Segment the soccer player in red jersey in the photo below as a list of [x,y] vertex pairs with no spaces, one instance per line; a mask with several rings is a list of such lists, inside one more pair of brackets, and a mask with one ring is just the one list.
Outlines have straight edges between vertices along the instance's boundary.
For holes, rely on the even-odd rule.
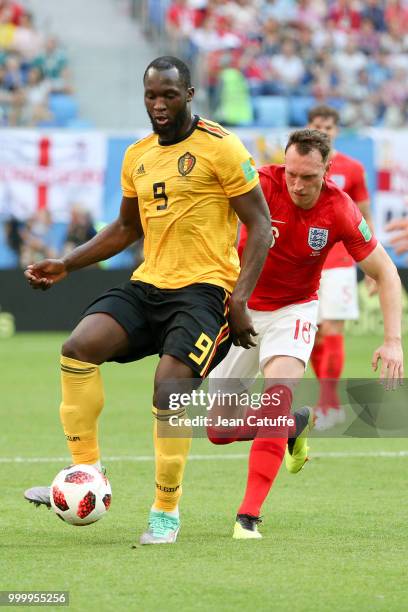
[[[312,365],[320,382],[320,395],[317,403],[316,416],[316,429],[326,429],[345,419],[344,411],[341,407],[337,391],[338,383],[342,373],[345,359],[344,336],[344,328],[345,320],[356,320],[359,314],[358,305],[357,272],[353,258],[347,251],[342,241],[335,244],[328,255],[323,268],[319,292],[319,311],[318,316],[319,328],[311,357]],[[360,162],[335,150],[332,145],[338,133],[339,114],[335,109],[324,105],[311,108],[308,115],[309,128],[324,132],[330,138],[331,146],[329,157],[329,168],[327,174],[358,206],[370,229],[373,230],[368,189],[366,183],[364,168]],[[375,283],[367,276],[366,283],[371,294],[375,291]]]
[[[329,138],[320,131],[305,129],[291,133],[285,152],[285,165],[268,165],[259,170],[262,189],[269,206],[274,239],[263,270],[248,304],[256,328],[259,334],[257,346],[246,350],[234,345],[226,357],[210,374],[210,388],[212,392],[246,392],[253,379],[260,371],[265,380],[261,417],[289,416],[291,407],[293,386],[303,375],[311,353],[317,328],[319,282],[324,263],[333,245],[342,240],[347,251],[377,283],[384,323],[384,343],[373,353],[372,366],[375,371],[381,359],[381,375],[390,386],[402,381],[403,361],[401,341],[401,284],[396,267],[373,235],[359,209],[348,195],[326,176],[331,148]],[[254,411],[250,409],[235,429],[216,422],[207,428],[209,439],[216,444],[223,444],[242,439],[253,439],[250,454],[246,492],[238,511],[233,537],[237,539],[261,538],[257,525],[261,508],[281,465],[285,452],[288,435],[292,436],[289,420],[272,430],[268,422],[254,423]],[[288,443],[286,465],[293,474],[302,468],[307,458],[306,438],[300,436]],[[296,420],[296,434],[310,426],[312,411],[305,407]],[[239,248],[241,255],[247,239],[247,231],[242,226]]]

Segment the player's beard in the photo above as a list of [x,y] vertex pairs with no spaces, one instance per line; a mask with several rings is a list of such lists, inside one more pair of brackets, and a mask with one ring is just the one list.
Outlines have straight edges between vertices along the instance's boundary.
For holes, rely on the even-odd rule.
[[189,114],[188,115],[188,110],[185,108],[179,111],[169,123],[169,124],[165,126],[161,126],[156,123],[152,115],[148,111],[148,115],[151,122],[153,131],[166,142],[171,142],[177,139],[181,134],[181,130],[183,126],[187,122]]

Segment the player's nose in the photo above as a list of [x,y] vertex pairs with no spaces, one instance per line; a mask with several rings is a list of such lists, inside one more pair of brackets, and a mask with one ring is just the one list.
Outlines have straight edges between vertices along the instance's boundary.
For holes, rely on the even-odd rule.
[[166,108],[166,106],[164,98],[161,98],[159,97],[154,101],[153,108],[156,111],[165,110]]

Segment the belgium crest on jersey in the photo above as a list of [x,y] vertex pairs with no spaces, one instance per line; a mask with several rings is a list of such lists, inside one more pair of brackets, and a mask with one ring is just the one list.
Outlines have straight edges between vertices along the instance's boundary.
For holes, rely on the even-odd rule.
[[181,175],[184,176],[188,175],[193,169],[196,163],[196,159],[193,155],[188,152],[185,153],[185,154],[178,159],[178,170]]
[[308,243],[311,248],[315,250],[320,250],[324,248],[327,244],[329,229],[310,227],[308,237]]

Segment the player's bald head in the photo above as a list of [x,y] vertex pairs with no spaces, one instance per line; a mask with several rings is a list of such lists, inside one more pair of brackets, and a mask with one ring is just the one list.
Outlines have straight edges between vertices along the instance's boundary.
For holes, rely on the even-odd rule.
[[162,56],[155,59],[147,66],[143,78],[143,82],[145,83],[149,72],[153,70],[164,71],[175,69],[178,74],[178,80],[181,86],[187,89],[191,88],[191,75],[188,67],[181,59],[171,56]]
[[285,154],[290,147],[294,146],[300,155],[305,156],[314,151],[318,151],[325,165],[330,155],[331,147],[330,138],[324,133],[318,130],[310,129],[302,129],[291,133],[285,149]]

